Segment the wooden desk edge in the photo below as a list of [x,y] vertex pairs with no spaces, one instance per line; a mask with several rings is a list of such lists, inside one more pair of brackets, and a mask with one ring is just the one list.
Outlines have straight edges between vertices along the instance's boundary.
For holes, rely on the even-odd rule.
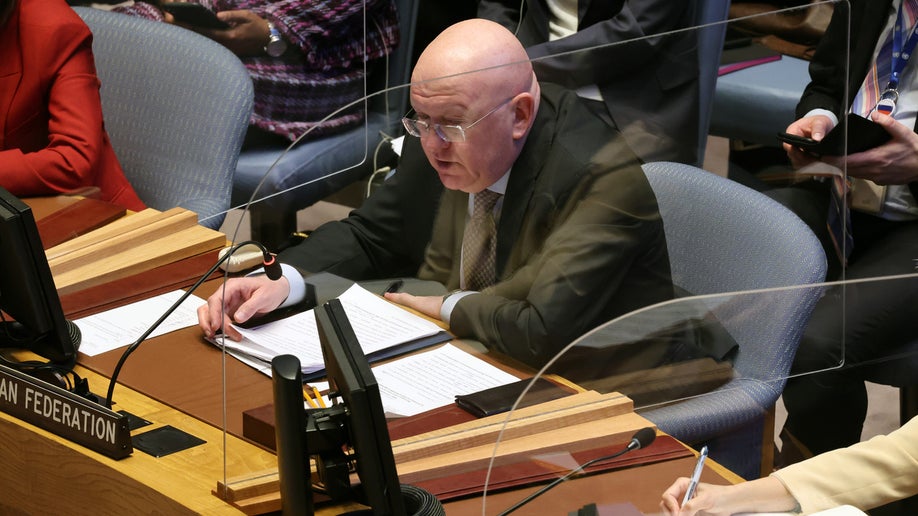
[[[276,458],[273,454],[119,384],[115,391],[116,410],[123,409],[154,424],[135,430],[133,436],[169,424],[204,440],[205,444],[158,458],[135,449],[131,457],[116,461],[4,413],[0,413],[0,460],[5,465],[0,470],[0,482],[5,492],[0,498],[0,511],[16,508],[27,513],[60,513],[77,514],[105,512],[109,513],[216,514],[241,514],[238,510],[214,495],[218,482],[227,477],[276,467]],[[77,372],[89,380],[95,392],[107,385],[109,379],[78,366]]]

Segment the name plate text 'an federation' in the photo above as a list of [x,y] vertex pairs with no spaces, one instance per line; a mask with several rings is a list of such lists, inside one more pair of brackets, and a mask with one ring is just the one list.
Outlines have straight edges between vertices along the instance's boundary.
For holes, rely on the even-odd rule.
[[127,415],[119,414],[59,387],[47,383],[0,364],[0,410],[57,435],[114,459],[119,459],[129,456],[133,451]]

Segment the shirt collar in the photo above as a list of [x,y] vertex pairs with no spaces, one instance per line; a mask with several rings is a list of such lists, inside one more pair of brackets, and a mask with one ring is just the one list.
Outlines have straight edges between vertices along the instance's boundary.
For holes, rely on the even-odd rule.
[[506,191],[509,179],[510,171],[510,169],[494,183],[487,188],[489,190],[499,194],[504,195]]

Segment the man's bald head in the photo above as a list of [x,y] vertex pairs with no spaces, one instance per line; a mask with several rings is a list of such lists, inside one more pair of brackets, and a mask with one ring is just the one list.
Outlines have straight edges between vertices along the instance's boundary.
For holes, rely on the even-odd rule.
[[412,83],[435,80],[471,82],[480,90],[499,91],[529,91],[532,75],[532,68],[526,51],[514,35],[500,24],[482,19],[471,19],[452,25],[439,34],[426,48],[419,58],[412,76]]
[[[522,150],[538,111],[540,91],[525,50],[513,34],[498,24],[486,20],[474,19],[461,22],[448,28],[430,43],[420,57],[413,73],[410,89],[411,104],[415,111],[414,134],[420,136],[422,148],[446,188],[476,193],[493,184],[509,170]],[[443,128],[449,128],[451,135],[461,131],[461,136],[455,139],[444,136]]]

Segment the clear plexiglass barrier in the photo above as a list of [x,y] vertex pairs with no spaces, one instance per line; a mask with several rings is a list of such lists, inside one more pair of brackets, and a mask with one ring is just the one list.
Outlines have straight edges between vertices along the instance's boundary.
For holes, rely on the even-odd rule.
[[[258,190],[250,189],[248,209],[284,215],[310,204],[313,187],[329,187],[355,169],[365,169],[353,232],[374,257],[348,275],[362,282],[414,276],[439,279],[440,295],[459,287],[456,275],[442,274],[444,249],[458,250],[441,232],[443,212],[457,205],[438,180],[455,190],[446,164],[457,156],[471,163],[490,158],[486,140],[497,125],[505,124],[535,83],[515,84],[504,71],[532,67],[541,90],[540,118],[522,151],[527,160],[512,167],[506,195],[536,187],[525,214],[504,206],[497,230],[519,234],[519,249],[497,252],[516,271],[478,297],[491,299],[471,323],[453,320],[459,338],[482,342],[487,359],[511,363],[526,377],[548,365],[534,395],[523,395],[510,416],[493,416],[487,430],[457,425],[411,439],[412,449],[449,450],[448,440],[463,443],[449,466],[409,471],[405,463],[412,455],[397,438],[392,446],[402,482],[418,484],[446,500],[462,499],[489,514],[507,509],[525,493],[505,493],[509,486],[534,482],[548,483],[591,457],[582,453],[602,448],[610,454],[644,425],[651,425],[691,446],[707,443],[712,457],[746,479],[760,475],[765,425],[789,375],[804,375],[843,364],[846,316],[843,301],[854,284],[824,284],[844,277],[838,259],[851,245],[827,227],[827,218],[834,215],[842,232],[848,224],[842,212],[832,214],[832,186],[845,183],[845,161],[792,163],[777,136],[798,118],[796,105],[810,80],[808,68],[825,22],[807,37],[761,38],[781,23],[802,19],[815,10],[844,29],[832,75],[847,96],[847,2],[826,2],[772,12],[741,13],[728,22],[698,6],[667,6],[652,17],[635,13],[642,8],[628,4],[604,29],[628,27],[596,44],[597,29],[529,50],[530,60],[476,69],[455,55],[428,62],[419,80],[409,85],[389,76],[389,88],[368,82],[364,108],[407,96],[403,113],[388,112],[383,134],[368,123],[336,164],[327,165],[320,177],[306,176],[281,164],[303,145],[313,146],[306,156],[320,155],[321,139],[296,143],[278,163],[266,162]],[[434,391],[437,375],[404,373],[396,384],[379,374],[382,409],[390,415],[390,430],[414,416],[397,403],[410,392]],[[351,258],[323,229],[306,238],[306,270],[333,269]],[[819,313],[821,328],[832,333],[825,357],[794,365],[793,357],[812,317]],[[593,124],[571,119],[577,112],[553,83],[578,91],[586,109],[622,134],[598,145]],[[525,428],[520,420],[533,418],[535,427],[571,438],[532,453],[516,448]],[[453,110],[431,117],[435,95],[468,82],[480,85]],[[563,169],[570,188],[555,198],[544,186],[551,168]],[[451,492],[426,480],[473,473],[476,480]],[[406,136],[392,152],[389,138],[405,135],[401,116],[420,121],[423,137]],[[544,413],[523,405],[576,392],[558,399]],[[619,428],[602,422],[620,413],[636,419]],[[566,149],[537,163],[535,147]],[[588,264],[581,276],[566,273],[571,263]],[[635,245],[625,227],[646,229]],[[518,477],[513,466],[522,463],[533,478]],[[592,417],[599,421],[583,432],[576,425]],[[243,388],[224,378],[228,395]],[[458,126],[467,141],[456,141],[452,126]],[[844,132],[848,121],[842,116],[836,132]],[[523,23],[518,37],[533,37]],[[530,245],[537,238],[547,239],[545,247]],[[253,237],[262,223],[253,215]],[[568,456],[545,460],[542,452]],[[672,445],[667,454],[688,453]],[[280,260],[298,254],[287,249]]]
[[[659,465],[657,478],[628,469],[636,465],[658,465],[685,456],[685,448],[672,441],[671,437],[698,450],[707,445],[709,457],[739,476],[753,479],[770,472],[774,440],[775,408],[783,391],[828,388],[844,379],[903,385],[918,363],[918,348],[913,340],[878,345],[868,355],[845,355],[839,336],[846,323],[854,324],[862,313],[827,313],[824,306],[841,298],[875,297],[915,287],[918,275],[910,275],[690,297],[650,307],[616,319],[584,335],[552,360],[512,403],[513,411],[498,418],[504,420],[491,453],[483,514],[500,514],[566,474],[571,479],[537,497],[521,514],[558,513],[596,503],[600,505],[633,504],[646,514],[654,514],[663,490],[679,476],[690,476],[692,463],[674,471]],[[854,411],[861,401],[841,387],[829,406],[807,406],[802,409],[827,414],[830,431],[835,412]],[[659,438],[616,457],[645,426],[659,430]],[[838,325],[838,331],[813,334],[821,317],[831,317]],[[610,471],[624,471],[620,476],[579,484],[576,479]],[[611,478],[641,478],[639,489],[631,480],[618,485]],[[794,366],[794,355],[810,359],[806,367]],[[728,476],[706,479],[718,484],[739,480]],[[577,469],[588,462],[587,475]],[[573,381],[575,389],[560,379]]]
[[[787,387],[811,388],[802,380],[849,367],[887,374],[891,356],[914,357],[895,332],[884,342],[894,343],[881,356],[850,356],[847,340],[860,322],[862,301],[910,295],[912,256],[889,270],[854,269],[859,260],[871,260],[868,241],[844,238],[851,226],[833,191],[849,182],[844,154],[863,142],[861,122],[845,117],[859,71],[848,71],[849,2],[820,2],[769,12],[734,10],[726,21],[728,2],[623,2],[620,10],[568,37],[540,45],[530,23],[510,24],[530,50],[522,59],[502,62],[498,51],[481,66],[463,54],[481,42],[467,36],[450,41],[459,52],[429,56],[413,84],[415,25],[431,23],[417,12],[419,1],[398,0],[400,39],[388,58],[368,63],[363,91],[326,115],[363,112],[363,121],[343,131],[318,131],[286,147],[242,150],[230,210],[205,217],[227,217],[221,229],[230,241],[257,240],[303,271],[330,271],[381,292],[397,278],[403,291],[424,295],[439,308],[442,296],[455,289],[475,291],[459,281],[460,238],[451,229],[463,228],[469,211],[461,176],[492,168],[510,172],[497,219],[497,283],[456,302],[450,323],[460,347],[515,378],[539,378],[529,393],[509,390],[490,400],[443,381],[447,367],[385,377],[377,365],[380,400],[352,400],[388,415],[395,463],[403,482],[420,485],[445,501],[470,504],[472,512],[499,513],[538,487],[508,491],[522,484],[545,485],[599,455],[615,453],[647,424],[670,436],[609,463],[689,460],[686,447],[708,445],[711,458],[746,479],[769,470],[774,405]],[[273,388],[264,359],[259,370],[229,355],[189,365],[179,347],[169,364],[153,358],[154,345],[144,344],[126,361],[122,380],[137,391],[150,386],[158,400],[224,430],[223,483],[263,469],[265,458],[251,459],[249,440],[271,449]],[[793,139],[793,162],[777,136],[804,114],[801,96],[840,119],[831,136],[841,147],[812,149],[811,143]],[[346,184],[351,188],[335,200],[356,210],[349,222],[311,231],[328,217],[308,208]],[[174,369],[190,381],[206,378],[207,389],[161,389],[156,380]],[[567,498],[564,484],[532,504],[574,510],[590,501]],[[445,464],[409,471],[405,463],[426,447],[448,456]],[[411,452],[404,450],[406,421],[426,415],[438,433],[411,436]],[[856,196],[856,221],[877,210],[878,190],[860,187]],[[449,394],[438,407],[405,408],[405,399],[438,391]],[[378,441],[369,448],[364,447],[342,463],[347,473],[356,474],[353,456],[387,460]],[[474,427],[477,416],[453,405],[456,394],[470,407],[485,402],[486,428]],[[218,353],[197,328],[185,328],[189,346],[206,347],[209,359]],[[629,498],[628,490],[607,488],[621,501],[653,513],[647,502]],[[109,374],[120,350],[87,361]],[[835,49],[831,63],[812,66],[818,86],[807,90],[813,59]],[[307,339],[285,336],[285,349],[300,351]],[[292,231],[313,232],[298,247],[290,248]],[[529,130],[514,126],[526,112],[536,118]],[[904,184],[886,198],[908,201]],[[372,26],[374,7],[368,5],[360,23]],[[406,137],[402,117],[422,136]],[[850,255],[851,274],[839,265]],[[349,415],[339,404],[336,422]],[[308,381],[324,391],[322,377]]]

